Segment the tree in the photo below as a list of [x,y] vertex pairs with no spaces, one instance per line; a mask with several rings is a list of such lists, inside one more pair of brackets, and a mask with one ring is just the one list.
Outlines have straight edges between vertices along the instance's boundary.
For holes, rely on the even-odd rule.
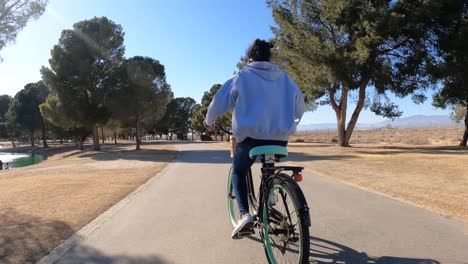
[[0,95],[0,122],[4,122],[5,120],[5,116],[8,110],[10,102],[11,102],[12,98],[11,96],[7,95]]
[[173,95],[169,86],[166,82],[164,66],[153,58],[136,56],[126,60],[124,64],[114,73],[114,83],[106,98],[106,102],[114,117],[124,124],[127,125],[133,124],[136,129],[136,150],[140,150],[143,122],[148,121],[154,122],[164,114],[166,110],[166,106]]
[[[274,19],[278,27],[272,29],[275,35],[276,51],[279,64],[298,84],[303,89],[307,101],[321,98],[320,104],[330,104],[336,115],[339,146],[349,146],[349,142],[362,108],[367,107],[366,98],[369,102],[371,111],[382,116],[392,118],[400,116],[402,112],[388,99],[387,94],[391,92],[400,97],[412,94],[414,102],[422,102],[426,97],[420,92],[432,86],[427,77],[426,66],[431,57],[431,47],[429,29],[432,25],[430,10],[436,7],[435,2],[422,0],[412,1],[401,0],[397,1],[381,0],[370,1],[358,0],[335,1],[331,0],[316,0],[312,1],[298,0],[271,0],[267,2],[272,9]],[[356,106],[347,125],[348,101],[353,92],[357,93]],[[372,87],[375,95],[371,96]]]
[[118,144],[117,139],[117,130],[120,126],[120,122],[116,119],[114,118],[110,118],[110,119],[106,125],[108,127],[112,129],[114,141],[114,144]]
[[176,98],[171,100],[171,101],[168,105],[168,111],[166,111],[165,118],[169,119],[168,120],[168,125],[169,131],[176,134],[178,139],[187,140],[187,135],[191,126],[192,120],[192,113],[194,106],[195,108],[196,103],[194,99],[189,97],[182,97],[180,98]]
[[93,133],[93,144],[95,150],[100,150],[98,126],[106,123],[110,115],[104,104],[104,98],[112,82],[112,72],[123,62],[124,46],[124,33],[121,26],[104,17],[90,19],[73,24],[73,30],[63,30],[59,42],[51,51],[50,68],[43,67],[41,71],[43,79],[62,103],[65,115],[75,124],[84,130],[91,129]]
[[34,83],[30,83],[25,86],[24,89],[18,92],[13,99],[8,110],[10,113],[8,117],[22,129],[28,131],[30,136],[31,144],[34,148],[34,131],[40,128],[42,132],[43,146],[47,148],[45,123],[40,111],[39,106],[41,104],[45,101],[49,93],[49,88],[41,81]]
[[204,133],[206,130],[205,131],[205,126],[203,122],[206,114],[205,112],[205,116],[202,112],[202,108],[201,104],[196,104],[193,109],[192,114],[192,122],[191,126],[192,130],[200,134]]
[[166,140],[168,140],[169,128],[169,116],[170,115],[166,114],[171,112],[171,110],[170,108],[174,105],[168,104],[166,110],[165,115],[157,122],[153,124],[154,125],[150,127],[150,130],[152,130],[162,138],[163,135],[166,135]]
[[26,26],[27,22],[33,19],[37,19],[44,11],[48,1],[46,0],[2,0],[0,3],[0,50],[10,43],[14,41],[19,31],[21,30]]
[[438,13],[438,26],[435,31],[438,38],[437,45],[438,59],[431,71],[433,77],[441,81],[441,85],[433,96],[433,104],[437,107],[445,108],[452,105],[455,115],[465,113],[464,117],[465,131],[459,146],[467,146],[468,136],[468,48],[468,2],[461,0],[451,0],[449,1],[443,1],[445,5],[441,8],[437,9]]
[[8,138],[9,136],[7,132],[8,131],[7,126],[7,121],[6,114],[8,111],[11,100],[12,102],[12,97],[8,95],[1,95],[0,98],[0,138]]
[[467,109],[465,106],[457,104],[452,106],[452,111],[450,114],[451,119],[455,122],[458,123],[459,123],[464,120],[467,114]]
[[[223,135],[222,131],[218,129],[212,132],[208,132],[205,127],[204,121],[207,113],[208,107],[217,91],[221,88],[222,84],[214,84],[209,91],[205,92],[202,98],[201,106],[194,106],[192,117],[192,128],[202,136],[203,138],[212,140],[210,139],[213,134],[216,136],[219,134]],[[226,129],[231,129],[231,125],[232,111],[230,111],[222,116],[217,118],[216,123],[217,124],[222,126]]]
[[[53,126],[52,129],[60,133],[58,133],[60,137],[69,136],[77,141],[79,147],[82,151],[84,147],[84,142],[88,136],[92,133],[92,129],[85,126],[81,126],[81,124],[71,119],[65,114],[66,110],[63,104],[56,95],[51,94],[47,97],[45,102],[39,106],[42,115],[46,121],[46,123],[49,123]],[[64,130],[60,132],[60,128]]]
[[172,99],[167,105],[166,110],[164,115],[155,125],[155,132],[159,134],[162,137],[163,134],[166,135],[166,140],[172,140],[174,131],[173,130],[173,120],[172,116],[177,110],[177,102]]

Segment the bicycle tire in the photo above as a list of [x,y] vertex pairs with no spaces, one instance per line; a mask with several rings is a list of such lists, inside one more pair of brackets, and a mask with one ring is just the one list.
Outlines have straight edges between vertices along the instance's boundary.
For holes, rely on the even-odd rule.
[[[262,222],[264,226],[262,234],[264,245],[264,249],[267,259],[270,264],[291,263],[290,261],[284,262],[286,253],[294,258],[292,262],[297,264],[309,263],[310,247],[309,229],[310,221],[308,211],[303,208],[308,208],[303,194],[298,184],[291,179],[291,177],[285,174],[280,174],[274,180],[268,192],[267,199],[263,200]],[[282,221],[278,224],[278,215],[280,203],[284,205],[286,212],[292,204],[294,211],[287,213],[289,219],[284,219],[285,215],[281,212]],[[284,198],[278,199],[273,206],[270,197],[271,193],[275,194],[276,190],[281,196],[281,192],[285,194],[286,199],[289,198],[292,202],[288,205]],[[296,247],[298,246],[297,250],[290,249],[286,249],[284,244]],[[292,223],[292,215],[296,215],[297,223]],[[287,234],[272,234],[275,232],[282,232]],[[278,244],[283,243],[283,248]],[[272,216],[276,213],[276,217]]]

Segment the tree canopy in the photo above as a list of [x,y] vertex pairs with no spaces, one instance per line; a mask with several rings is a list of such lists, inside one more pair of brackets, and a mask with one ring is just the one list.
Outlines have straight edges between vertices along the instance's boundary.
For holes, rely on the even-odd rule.
[[99,142],[97,125],[106,123],[110,115],[104,104],[104,98],[109,89],[112,82],[112,72],[122,63],[125,48],[123,44],[124,38],[124,33],[121,26],[104,17],[96,18],[75,23],[72,30],[63,30],[59,42],[51,51],[50,68],[43,67],[41,71],[45,83],[51,88],[52,92],[60,101],[65,115],[73,123],[85,130],[91,129],[93,133],[94,149],[99,150]]
[[0,95],[0,122],[6,121],[5,120],[5,116],[8,110],[10,102],[11,102],[12,98],[11,96],[7,95]]
[[123,124],[129,126],[131,123],[136,129],[136,149],[140,150],[142,126],[143,122],[157,122],[163,116],[166,111],[166,106],[172,97],[172,93],[169,86],[166,81],[166,77],[163,65],[157,60],[147,57],[136,56],[126,60],[119,68],[114,71],[113,80],[113,84],[106,97],[106,104],[113,117],[118,120]]
[[[434,78],[440,81],[441,84],[433,96],[433,104],[438,107],[445,108],[449,106],[455,107],[456,113],[467,113],[468,109],[468,33],[468,2],[461,0],[452,0],[448,1],[444,1],[440,8],[436,9],[436,14],[438,25],[435,30],[437,38],[437,60],[431,69],[431,73]],[[468,139],[468,115],[465,114],[465,131],[462,139],[460,143],[461,146],[466,146]]]
[[12,97],[8,95],[1,95],[0,98],[0,138],[7,138],[9,137],[7,131],[8,131],[7,126],[7,120],[6,115],[8,111],[11,100],[12,102]]
[[[35,130],[42,129],[42,138],[45,139],[45,124],[39,108],[39,105],[45,101],[49,93],[49,88],[41,81],[34,83],[30,83],[25,86],[23,90],[19,91],[12,100],[9,106],[8,115],[9,120],[15,123],[19,128],[28,132],[30,136],[31,144],[34,147],[34,134]],[[46,148],[47,144],[44,139],[44,145]]]
[[0,50],[10,43],[14,41],[19,31],[23,29],[26,26],[27,22],[33,19],[37,19],[43,13],[48,2],[47,0],[2,0],[0,3]]
[[[192,118],[192,126],[193,130],[204,136],[210,137],[214,134],[223,134],[223,132],[216,128],[215,131],[209,132],[206,130],[204,122],[207,113],[208,107],[217,91],[221,88],[222,84],[214,84],[210,89],[210,90],[205,92],[203,96],[201,101],[201,105],[195,107],[193,111]],[[226,129],[231,129],[232,111],[231,111],[216,119],[216,124],[223,126]]]
[[[321,104],[329,104],[335,112],[339,137],[338,142],[339,146],[348,146],[350,138],[362,109],[367,105],[376,114],[391,118],[400,117],[401,111],[387,97],[389,91],[400,97],[412,94],[414,102],[421,102],[425,99],[423,91],[431,86],[425,67],[431,58],[430,32],[426,29],[431,26],[430,12],[434,5],[431,1],[397,1],[379,0],[375,1],[353,0],[344,1],[322,0],[307,1],[303,0],[272,0],[268,2],[272,10],[274,19],[278,26],[273,28],[279,64],[298,84],[304,91],[307,100],[321,99]],[[346,125],[349,95],[352,91],[356,91],[357,95],[356,107],[348,124]]]

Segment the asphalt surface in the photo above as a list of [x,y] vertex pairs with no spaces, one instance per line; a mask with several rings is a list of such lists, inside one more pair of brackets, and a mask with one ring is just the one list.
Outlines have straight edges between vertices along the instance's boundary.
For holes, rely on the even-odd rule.
[[[221,144],[193,143],[177,145],[181,151],[177,159],[118,207],[113,209],[104,220],[86,227],[89,232],[84,237],[75,236],[72,242],[45,258],[42,263],[240,263],[267,263],[261,242],[257,236],[240,240],[231,240],[230,236],[232,229],[227,212],[226,189],[227,173],[231,163],[227,146]],[[362,190],[306,171],[300,185],[307,199],[311,212],[311,254],[310,263],[403,264],[468,263],[468,234],[466,225],[462,223],[381,195]]]

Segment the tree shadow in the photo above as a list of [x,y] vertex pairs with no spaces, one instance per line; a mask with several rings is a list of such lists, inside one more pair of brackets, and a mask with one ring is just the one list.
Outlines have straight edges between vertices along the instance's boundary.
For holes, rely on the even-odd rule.
[[122,147],[117,147],[112,150],[108,150],[96,152],[97,151],[81,152],[75,152],[65,156],[68,157],[76,156],[82,158],[90,158],[97,161],[113,161],[117,160],[136,161],[150,161],[152,162],[157,161],[168,162],[172,161],[173,157],[179,152],[175,150],[160,150],[152,149],[130,150],[126,149],[123,145]]
[[[10,264],[17,263],[35,263],[71,236],[76,232],[66,223],[61,221],[44,219],[32,215],[21,213],[13,209],[7,209],[0,212],[0,263]],[[121,255],[107,255],[96,249],[85,246],[77,246],[71,250],[74,254],[72,258],[63,257],[59,263],[104,263],[135,264],[139,263],[146,264],[152,263],[159,264],[171,263],[157,256],[153,256],[137,257]]]
[[298,162],[311,161],[330,160],[334,161],[339,160],[352,159],[356,158],[356,156],[350,155],[312,155],[307,153],[299,152],[289,152],[289,156],[284,160],[285,162],[289,161]]
[[60,264],[79,264],[83,263],[96,264],[166,264],[173,263],[159,256],[154,255],[146,256],[137,256],[115,255],[107,255],[97,249],[86,246],[81,245],[77,245],[72,249],[64,256],[63,256],[55,263]]
[[74,231],[70,226],[63,222],[59,221],[37,218],[36,216],[20,213],[13,209],[8,209],[0,212],[0,263],[34,263],[67,238],[73,235]]
[[181,163],[189,163],[210,164],[232,164],[232,159],[230,156],[229,150],[185,150],[181,151],[176,162]]
[[329,143],[303,143],[297,142],[291,141],[293,142],[288,143],[288,146],[296,148],[329,148],[336,147],[336,144],[331,143],[327,144]]
[[373,148],[377,150],[370,151],[357,149],[355,153],[359,154],[378,155],[387,155],[410,154],[419,154],[440,155],[459,155],[463,153],[468,153],[468,148],[456,146],[451,146],[433,147],[429,146],[425,147],[419,147],[397,146],[381,146],[383,147]]
[[374,257],[369,256],[364,252],[359,252],[351,248],[344,245],[317,237],[310,236],[310,263],[319,264],[339,263],[342,264],[440,264],[440,262],[432,259],[423,259],[395,257],[390,256]]
[[[232,160],[229,150],[185,150],[180,153],[177,162],[184,163],[216,164],[231,164]],[[285,164],[288,162],[314,161],[321,160],[338,160],[355,158],[354,156],[348,155],[335,155],[319,156],[298,152],[290,152],[288,157],[281,160],[277,165],[281,164]],[[261,162],[257,158],[256,163]]]
[[[364,252],[360,252],[344,245],[317,237],[310,236],[309,263],[314,264],[440,264],[439,261],[432,259],[407,258],[388,256],[374,257],[376,256],[369,256]],[[251,236],[247,239],[263,244],[262,240],[255,236]]]

